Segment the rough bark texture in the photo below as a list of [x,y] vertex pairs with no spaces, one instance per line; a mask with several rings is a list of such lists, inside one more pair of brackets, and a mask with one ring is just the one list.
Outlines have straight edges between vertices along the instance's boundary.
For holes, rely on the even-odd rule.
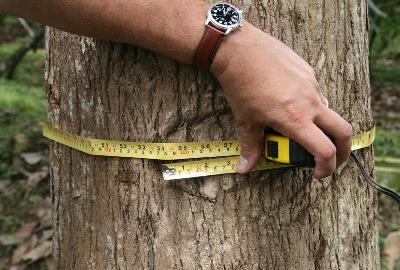
[[[51,142],[51,184],[54,225],[54,254],[58,269],[378,269],[378,255],[376,215],[377,202],[375,194],[362,180],[354,162],[349,161],[345,167],[324,181],[313,181],[308,170],[288,169],[253,173],[247,177],[234,175],[165,182],[161,178],[161,161],[90,156],[56,143]],[[136,47],[94,40],[48,29],[46,38],[47,54],[46,90],[48,98],[50,122],[57,127],[81,135],[107,139],[158,141],[189,141],[238,138],[234,121],[217,82],[209,74]],[[285,42],[314,66],[324,94],[328,97],[331,107],[353,124],[356,133],[367,130],[372,126],[369,95],[367,1],[345,0],[266,0],[262,1],[232,1],[244,10],[249,21]],[[372,171],[372,150],[361,151],[367,167]]]

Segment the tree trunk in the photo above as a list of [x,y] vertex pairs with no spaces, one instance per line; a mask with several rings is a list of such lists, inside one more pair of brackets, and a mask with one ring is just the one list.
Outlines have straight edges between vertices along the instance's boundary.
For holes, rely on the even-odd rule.
[[[378,269],[379,262],[378,237],[376,220],[377,199],[374,191],[363,182],[354,162],[350,161],[330,178],[319,181],[312,180],[310,170],[288,169],[254,172],[248,176],[228,175],[167,182],[161,178],[161,161],[91,156],[52,141],[50,150],[51,164],[51,185],[54,226],[54,256],[59,269]],[[210,74],[179,63],[137,47],[84,38],[48,28],[46,40],[47,53],[46,88],[49,105],[49,120],[55,126],[73,133],[96,138],[135,141],[188,141],[234,139],[238,137],[233,118],[218,83]],[[245,10],[246,18],[254,24],[282,40],[311,63],[315,69],[323,92],[328,99],[331,107],[351,123],[357,134],[372,127],[369,83],[367,1],[276,0],[270,1],[232,1]],[[372,149],[363,149],[362,154],[367,167],[372,174]]]

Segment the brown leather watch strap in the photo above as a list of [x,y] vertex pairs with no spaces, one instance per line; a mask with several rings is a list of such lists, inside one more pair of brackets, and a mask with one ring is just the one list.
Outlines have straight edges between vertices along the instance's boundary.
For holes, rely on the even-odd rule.
[[193,61],[193,65],[208,70],[210,67],[217,51],[225,34],[223,31],[221,31],[210,25],[205,25],[206,28],[202,37],[195,51]]

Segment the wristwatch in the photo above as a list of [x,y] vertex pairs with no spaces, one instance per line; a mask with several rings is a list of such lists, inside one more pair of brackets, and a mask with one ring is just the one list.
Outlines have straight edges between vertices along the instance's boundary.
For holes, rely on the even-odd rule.
[[198,67],[209,70],[216,53],[224,37],[228,35],[243,25],[242,10],[228,3],[220,3],[217,3],[210,7],[207,14],[207,18],[205,22],[205,30],[201,39],[195,51],[193,59],[193,64]]

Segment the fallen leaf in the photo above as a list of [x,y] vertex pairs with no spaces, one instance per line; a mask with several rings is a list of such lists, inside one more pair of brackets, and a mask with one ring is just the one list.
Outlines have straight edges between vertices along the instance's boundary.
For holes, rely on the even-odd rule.
[[22,258],[29,250],[31,246],[29,242],[25,242],[21,244],[20,244],[13,252],[11,260],[11,265],[15,265],[19,263],[22,259]]
[[16,233],[9,234],[0,236],[0,243],[5,246],[8,246],[17,245],[21,243],[27,238],[31,235],[34,229],[39,223],[39,221],[33,221],[23,225]]
[[39,223],[40,222],[36,220],[25,224],[19,229],[17,230],[16,234],[23,236],[30,236],[32,233],[34,229]]
[[17,245],[23,242],[26,238],[26,236],[15,234],[17,233],[12,233],[14,234],[2,235],[0,237],[0,243],[5,246],[10,246]]
[[51,239],[53,235],[53,230],[51,229],[47,229],[49,230],[44,230],[42,233],[41,241],[47,240]]
[[34,165],[40,162],[41,161],[43,156],[42,156],[41,152],[24,152],[26,153],[21,153],[20,156],[24,159],[26,163],[30,165]]
[[35,234],[34,234],[30,237],[29,242],[31,247],[35,247],[39,244],[39,240],[37,235]]
[[396,261],[400,259],[400,230],[393,232],[389,233],[385,240],[385,245],[383,253],[383,257],[384,257],[387,263],[387,270],[393,270],[395,265]]
[[25,270],[26,269],[26,265],[16,265],[11,267],[7,270]]
[[45,241],[30,251],[21,258],[26,261],[29,260],[33,262],[39,260],[39,259],[47,257],[51,255],[51,251],[52,243],[51,241]]
[[34,172],[33,173],[27,172],[23,173],[28,177],[27,183],[31,186],[35,186],[41,182],[41,181],[47,177],[49,173],[48,168],[47,166],[43,166],[40,171]]

